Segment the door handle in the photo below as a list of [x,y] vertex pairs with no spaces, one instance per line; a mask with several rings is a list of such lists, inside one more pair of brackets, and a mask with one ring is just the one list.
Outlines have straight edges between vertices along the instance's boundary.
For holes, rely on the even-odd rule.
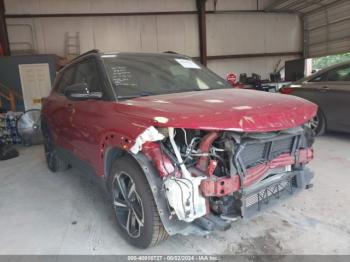
[[327,86],[323,86],[321,90],[322,92],[326,92],[331,89]]

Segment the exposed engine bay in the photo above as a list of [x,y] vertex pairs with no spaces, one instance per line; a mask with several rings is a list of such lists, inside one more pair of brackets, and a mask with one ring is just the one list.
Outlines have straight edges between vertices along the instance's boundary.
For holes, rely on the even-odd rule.
[[251,210],[255,213],[260,210],[262,206],[272,200],[282,198],[283,194],[289,195],[298,189],[303,189],[313,186],[309,183],[313,174],[304,168],[313,157],[312,145],[315,139],[312,132],[307,126],[301,126],[297,128],[275,132],[263,133],[242,133],[227,131],[208,131],[177,128],[160,128],[152,131],[154,135],[147,137],[158,137],[143,142],[142,151],[153,163],[163,180],[162,189],[166,198],[171,218],[187,222],[194,222],[205,229],[210,230],[222,221],[233,221],[240,217],[248,217]]

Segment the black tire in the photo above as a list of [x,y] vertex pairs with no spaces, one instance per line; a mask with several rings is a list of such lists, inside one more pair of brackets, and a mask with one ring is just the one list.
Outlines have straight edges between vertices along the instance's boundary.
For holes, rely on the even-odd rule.
[[[108,184],[109,192],[111,197],[118,230],[126,241],[132,245],[144,249],[148,247],[157,245],[168,238],[168,235],[160,219],[155,201],[147,180],[143,172],[134,159],[129,156],[124,156],[114,161],[110,170],[108,180]],[[123,194],[121,187],[122,187],[125,193]],[[128,196],[125,200],[124,195]],[[129,225],[127,221],[131,221]]]
[[322,111],[319,109],[316,116],[309,122],[309,126],[316,136],[320,136],[324,134],[326,131],[326,120],[324,115]]
[[51,138],[51,136],[48,128],[46,124],[47,123],[42,122],[42,129],[44,144],[44,148],[47,165],[50,171],[53,172],[60,172],[69,169],[69,164],[64,161],[58,154],[57,150]]

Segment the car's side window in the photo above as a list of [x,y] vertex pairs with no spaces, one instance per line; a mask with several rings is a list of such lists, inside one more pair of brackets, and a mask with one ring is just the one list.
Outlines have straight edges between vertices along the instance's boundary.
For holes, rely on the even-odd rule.
[[102,92],[101,82],[99,77],[98,70],[96,63],[94,59],[89,59],[87,60],[82,62],[77,65],[77,70],[76,70],[74,82],[75,84],[80,83],[86,83],[88,86],[88,90],[91,92]]
[[315,77],[308,82],[323,82],[327,81],[328,72],[326,72],[320,75]]
[[58,85],[57,92],[63,94],[66,87],[72,84],[74,79],[73,79],[75,68],[76,67],[72,66],[62,72],[62,77],[61,75],[60,81]]
[[342,67],[339,67],[341,68],[334,69],[328,72],[328,81],[350,81],[350,66],[346,66]]
[[346,65],[348,66],[344,66],[333,69],[318,76],[310,80],[310,82],[323,82],[330,81],[328,82],[346,81],[350,81],[350,65]]

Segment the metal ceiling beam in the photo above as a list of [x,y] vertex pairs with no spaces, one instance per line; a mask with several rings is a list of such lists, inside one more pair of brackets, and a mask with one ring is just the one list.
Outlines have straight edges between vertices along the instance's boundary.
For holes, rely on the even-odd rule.
[[42,18],[63,17],[93,17],[114,16],[142,16],[163,15],[180,15],[197,14],[197,12],[195,11],[173,11],[169,12],[136,12],[114,13],[58,13],[36,14],[6,14],[5,17],[8,18]]
[[[64,17],[93,17],[116,16],[143,16],[166,15],[195,15],[199,12],[195,11],[169,11],[167,12],[136,12],[114,13],[109,13],[111,12],[105,13],[58,13],[36,14],[5,14],[5,18],[41,18]],[[263,10],[224,10],[222,11],[206,11],[206,14],[223,14],[244,13],[267,13]]]

